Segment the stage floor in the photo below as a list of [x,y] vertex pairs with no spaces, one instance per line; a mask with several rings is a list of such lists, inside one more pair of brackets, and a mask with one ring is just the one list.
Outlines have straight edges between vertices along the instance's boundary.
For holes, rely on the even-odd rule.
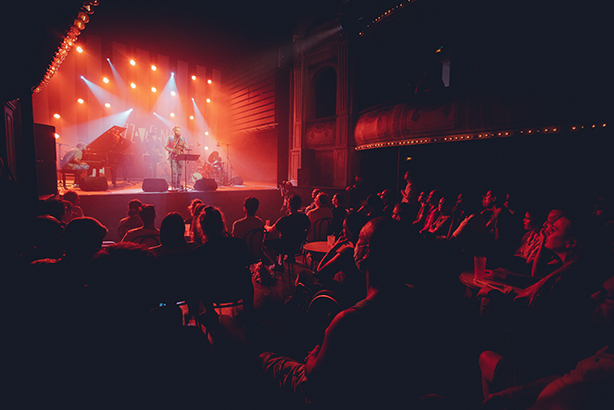
[[[58,185],[58,191],[61,196],[68,190],[73,190],[79,193],[80,196],[103,195],[130,194],[144,194],[158,194],[162,192],[144,192],[142,189],[142,179],[137,179],[127,182],[118,182],[115,188],[110,183],[107,191],[84,191],[78,188],[74,188],[72,181],[67,183],[67,187],[65,190],[60,182]],[[216,191],[256,190],[263,190],[278,189],[274,184],[261,184],[248,182],[242,185],[224,186],[218,185]],[[194,190],[192,186],[188,184],[188,189],[185,191],[178,191],[179,192],[202,192]],[[169,191],[171,194],[177,191],[174,191]]]

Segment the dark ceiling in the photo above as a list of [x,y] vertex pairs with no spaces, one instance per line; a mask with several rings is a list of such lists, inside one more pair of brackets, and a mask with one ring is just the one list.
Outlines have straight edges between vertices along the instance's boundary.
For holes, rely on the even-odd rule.
[[[194,61],[195,57],[205,59],[206,65],[223,67],[235,56],[248,50],[290,44],[293,30],[297,22],[309,15],[333,16],[346,1],[340,0],[311,0],[221,1],[175,0],[166,2],[137,0],[101,0],[85,29],[84,33],[105,39],[124,43],[179,59]],[[2,77],[0,84],[0,101],[7,101],[27,94],[41,79],[84,0],[56,0],[52,2],[39,0],[21,1],[13,0],[13,4],[4,5],[0,20],[2,60],[0,66]]]

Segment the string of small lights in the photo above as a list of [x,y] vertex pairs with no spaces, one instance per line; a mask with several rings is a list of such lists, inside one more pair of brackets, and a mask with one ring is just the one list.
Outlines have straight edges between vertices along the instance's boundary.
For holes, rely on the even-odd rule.
[[99,5],[99,0],[91,0],[83,3],[78,12],[74,20],[73,24],[67,32],[61,45],[60,45],[46,71],[45,75],[38,85],[32,88],[33,93],[39,93],[51,80],[68,54],[68,53],[78,39],[81,31],[85,29],[85,25],[90,21],[89,15],[94,14],[94,7]]
[[467,140],[475,140],[491,138],[507,137],[523,135],[551,134],[566,131],[574,132],[586,129],[600,129],[604,128],[608,125],[604,123],[602,124],[580,125],[576,125],[564,127],[557,126],[538,128],[529,128],[491,132],[484,132],[469,134],[466,133],[462,134],[443,136],[429,137],[423,137],[419,138],[360,145],[355,148],[356,151],[396,146],[418,145],[441,142],[447,142]]
[[[389,17],[395,12],[400,9],[404,8],[406,4],[417,1],[418,0],[408,0],[405,2],[403,2],[394,7],[393,7],[386,11],[381,15],[372,20],[370,24],[367,24],[365,30],[368,29],[378,24],[384,20],[385,19]],[[361,36],[361,37],[365,34],[364,30],[359,32],[359,36]]]

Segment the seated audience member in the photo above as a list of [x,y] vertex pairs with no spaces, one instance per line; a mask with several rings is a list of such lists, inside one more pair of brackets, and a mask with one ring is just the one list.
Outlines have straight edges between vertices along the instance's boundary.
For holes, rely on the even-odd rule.
[[328,194],[321,192],[316,196],[314,203],[315,203],[315,207],[308,212],[306,214],[309,219],[311,226],[311,230],[308,236],[309,241],[320,240],[325,240],[328,233],[328,228],[330,228],[330,223],[324,232],[315,232],[316,227],[315,223],[325,218],[330,218],[331,222],[333,217],[332,211],[328,208],[329,198]]
[[485,405],[489,408],[529,408],[539,410],[553,409],[564,410],[597,409],[613,402],[614,398],[611,387],[614,383],[614,277],[610,277],[603,285],[601,290],[591,296],[597,304],[592,315],[593,322],[603,329],[605,346],[591,356],[579,361],[572,370],[562,375],[547,376],[521,385],[515,385],[498,392],[491,392],[492,383],[498,378],[498,367],[504,367],[503,357],[491,351],[484,352],[480,358],[483,373]]
[[408,170],[404,175],[404,179],[406,183],[406,186],[404,190],[400,191],[402,196],[402,203],[409,203],[413,205],[417,205],[417,194],[418,194],[417,190],[416,185],[413,181],[413,178]]
[[342,233],[343,229],[343,222],[347,214],[347,210],[342,206],[344,199],[343,195],[339,193],[335,193],[332,198],[332,203],[333,207],[331,211],[333,215],[333,220],[330,229],[330,234],[335,235],[335,237],[339,237]]
[[358,172],[354,176],[354,184],[353,184],[345,188],[348,193],[349,199],[350,209],[355,210],[359,208],[364,205],[364,202],[368,195],[370,194],[371,190],[368,184]]
[[120,220],[118,228],[118,232],[120,240],[122,239],[129,230],[143,226],[143,223],[139,215],[142,205],[141,201],[134,199],[129,202],[128,207],[128,216]]
[[259,200],[252,196],[245,198],[243,206],[244,214],[244,218],[238,220],[233,223],[232,230],[232,236],[235,237],[245,239],[245,236],[251,231],[255,229],[264,229],[264,222],[258,217],[255,214],[259,206]]
[[301,246],[305,240],[306,236],[311,224],[308,217],[304,214],[298,211],[301,205],[302,200],[298,195],[294,195],[288,203],[288,210],[289,214],[278,219],[273,226],[264,226],[268,232],[279,232],[280,237],[268,239],[265,243],[265,250],[269,258],[275,262],[278,269],[282,266],[274,255],[270,255],[271,252],[278,255],[293,255],[299,252]]
[[393,193],[391,189],[386,189],[378,194],[382,200],[384,206],[383,211],[384,216],[391,216],[393,209],[395,204],[393,196]]
[[55,197],[51,197],[40,203],[40,215],[49,215],[53,217],[59,221],[65,226],[67,222],[64,222],[71,213],[71,204],[61,199],[56,199]]
[[376,194],[370,194],[367,198],[364,204],[358,211],[369,218],[369,219],[373,219],[377,217],[383,216],[384,204],[381,198]]
[[447,241],[447,236],[452,218],[452,206],[450,200],[442,196],[439,201],[438,208],[438,212],[439,214],[436,220],[433,222],[425,233],[426,235],[433,236],[438,239],[446,239]]
[[523,226],[526,232],[521,239],[520,245],[515,252],[514,257],[510,262],[508,268],[513,272],[521,274],[530,275],[534,260],[535,260],[542,240],[540,234],[542,227],[546,220],[546,213],[536,208],[535,208],[526,212],[523,221]]
[[279,212],[283,215],[287,215],[287,208],[288,202],[291,196],[295,195],[293,184],[289,181],[283,181],[279,186],[280,194],[282,198],[282,206]]
[[[84,378],[83,382],[75,380],[73,373],[71,383],[80,383],[85,406],[89,408],[107,408],[120,401],[129,407],[170,408],[177,405],[183,408],[194,408],[196,401],[192,398],[183,398],[185,389],[194,390],[198,385],[212,387],[208,379],[208,342],[200,330],[194,327],[182,326],[182,311],[173,303],[161,304],[155,292],[156,277],[153,273],[158,262],[150,252],[137,244],[126,242],[107,247],[98,254],[92,264],[92,276],[85,291],[87,295],[87,314],[83,326],[88,333],[82,338],[85,344],[78,344],[75,367],[80,367],[78,374]],[[208,390],[208,394],[214,395],[215,391]]]
[[[504,295],[498,291],[490,291],[482,300],[482,315],[495,319],[504,315],[508,326],[507,337],[509,350],[506,356],[514,371],[514,383],[521,383],[547,375],[566,371],[586,353],[587,346],[577,339],[577,335],[585,331],[586,325],[589,321],[591,308],[590,296],[603,280],[598,248],[591,244],[584,233],[588,227],[570,213],[556,210],[550,214],[544,234],[544,252],[552,252],[559,262],[556,269],[534,284],[515,294]],[[482,367],[494,364],[486,361]]]
[[487,223],[486,226],[490,239],[490,250],[488,251],[489,265],[496,267],[501,266],[504,261],[508,260],[513,254],[518,245],[517,229],[514,225],[514,219],[511,213],[503,205],[505,196],[492,190],[489,190],[482,199],[482,204],[485,210],[490,214],[490,218]]
[[463,199],[464,217],[460,222],[458,226],[452,233],[450,240],[459,244],[461,248],[473,251],[483,247],[487,233],[486,222],[487,224],[489,216],[488,213],[482,212],[482,206],[479,200],[472,196],[465,195]]
[[400,222],[407,230],[411,228],[414,221],[416,217],[417,210],[416,206],[406,202],[396,203],[392,212],[391,217],[396,220]]
[[406,286],[400,273],[407,265],[406,258],[413,248],[406,240],[398,222],[388,218],[377,218],[367,223],[360,232],[354,253],[354,258],[360,270],[365,273],[367,286],[365,299],[336,315],[326,330],[321,346],[317,345],[307,356],[304,363],[269,352],[262,353],[259,358],[265,374],[281,387],[322,408],[338,409],[343,408],[398,408],[400,403],[410,409],[423,394],[422,384],[426,370],[423,344],[426,337],[419,311],[421,297],[418,288]]
[[49,215],[43,215],[35,218],[32,222],[30,230],[31,234],[31,243],[30,248],[20,256],[21,263],[26,265],[34,261],[44,259],[60,259],[64,253],[62,243],[63,225],[55,218]]
[[464,201],[463,193],[459,193],[457,197],[456,201],[453,207],[451,216],[452,216],[448,234],[448,241],[452,236],[453,232],[457,229],[460,224],[468,215],[466,215],[466,211]]
[[436,221],[439,216],[439,203],[441,196],[440,192],[438,190],[434,190],[429,193],[426,199],[426,203],[429,208],[426,214],[424,224],[420,231],[421,233],[428,232],[432,224]]
[[203,244],[192,251],[191,257],[193,266],[192,272],[195,272],[198,291],[202,298],[207,298],[212,302],[235,302],[242,299],[245,312],[251,312],[253,308],[253,286],[251,278],[251,273],[248,267],[251,259],[246,242],[240,238],[230,237],[227,233],[222,213],[216,208],[208,206],[200,213],[198,221],[198,228],[203,239]]
[[321,190],[316,188],[316,189],[313,190],[311,194],[312,202],[304,208],[303,212],[306,214],[310,211],[316,208],[316,199],[318,195],[318,194],[322,192]]
[[187,225],[191,225],[193,222],[194,213],[196,208],[198,204],[203,204],[202,200],[198,198],[194,198],[196,199],[193,199],[188,207],[188,210],[190,214],[190,217],[185,219],[184,222]]
[[195,242],[187,242],[185,238],[185,227],[183,219],[179,213],[172,212],[167,214],[162,221],[159,232],[160,241],[160,245],[152,247],[149,250],[156,256],[161,256],[171,254],[180,254],[192,251],[197,245]]
[[72,210],[71,214],[67,218],[66,223],[75,218],[83,217],[84,215],[82,208],[80,206],[80,199],[78,193],[75,191],[69,190],[62,196],[63,200],[70,202],[72,205]]
[[160,232],[154,225],[156,215],[154,206],[149,204],[143,205],[139,213],[140,218],[143,222],[143,226],[129,230],[120,242],[132,242],[140,244],[149,248],[156,246],[160,244]]
[[426,192],[422,191],[418,196],[417,200],[419,207],[419,209],[415,219],[413,222],[413,226],[418,230],[422,230],[423,229],[426,217],[430,208],[426,201],[427,197]]
[[332,290],[341,296],[345,305],[349,307],[365,297],[366,286],[364,273],[359,271],[354,261],[354,247],[360,231],[367,221],[366,216],[352,211],[345,219],[343,223],[343,234],[321,260],[315,272],[304,269],[299,272],[298,282],[303,284],[314,293],[322,289]]
[[198,219],[202,211],[205,209],[206,205],[203,203],[197,203],[193,210],[192,222],[190,225],[190,231],[189,235],[192,241],[200,245],[204,242],[200,234],[200,232],[197,228],[198,224]]
[[197,311],[197,302],[194,290],[194,274],[186,269],[178,269],[183,265],[189,263],[190,257],[189,253],[197,247],[197,243],[185,241],[185,225],[181,215],[172,211],[163,218],[160,228],[160,245],[148,249],[156,256],[155,270],[157,281],[156,289],[159,300],[171,305],[179,301],[186,301],[192,313]]
[[[67,302],[69,298],[81,289],[86,283],[89,272],[89,264],[96,253],[101,249],[103,240],[108,232],[107,228],[94,218],[85,217],[74,219],[67,224],[62,233],[61,243],[65,253],[60,259],[44,259],[33,262],[29,269],[33,280],[31,292],[39,294],[38,298],[44,306],[44,300],[55,299],[49,302],[54,304]],[[62,300],[63,296],[67,297],[66,301]]]

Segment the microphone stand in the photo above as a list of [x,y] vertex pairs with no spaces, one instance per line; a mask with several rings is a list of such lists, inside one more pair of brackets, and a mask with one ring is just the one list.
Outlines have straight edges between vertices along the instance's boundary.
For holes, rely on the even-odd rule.
[[234,169],[230,160],[229,155],[229,145],[231,144],[223,144],[226,145],[227,153],[226,152],[227,165],[227,169],[226,176],[228,177],[227,184],[229,185],[233,185],[231,184],[232,176],[232,171],[234,171]]

